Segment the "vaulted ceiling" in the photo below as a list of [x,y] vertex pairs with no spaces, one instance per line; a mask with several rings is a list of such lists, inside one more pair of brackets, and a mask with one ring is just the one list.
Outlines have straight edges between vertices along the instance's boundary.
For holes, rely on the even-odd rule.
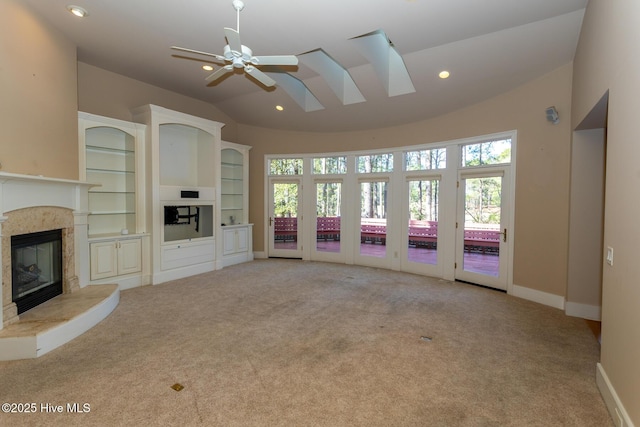
[[[237,28],[236,13],[231,0],[138,0],[116,1],[94,0],[21,0],[77,44],[79,61],[214,104],[238,123],[280,129],[314,131],[349,131],[398,125],[434,117],[492,97],[545,74],[571,61],[576,48],[587,0],[302,0],[244,0],[239,29],[242,43],[252,49],[254,55],[297,55],[300,65],[279,70],[264,68],[279,83],[267,89],[243,73],[233,73],[209,87],[204,78],[213,72],[203,70],[201,66],[208,62],[216,69],[221,65],[210,57],[171,50],[174,45],[222,55],[226,42],[223,27]],[[388,81],[398,73],[388,70],[386,79],[376,67],[377,61],[388,61],[387,57],[373,57],[363,49],[362,36],[373,32],[382,33],[389,48],[405,67],[414,91],[397,94],[388,92]],[[335,91],[337,77],[308,60],[309,52],[320,52],[332,60],[350,84],[342,88],[349,95],[357,91],[365,99],[345,98]],[[86,9],[90,15],[80,20],[66,10],[70,2]],[[290,88],[285,78],[308,91],[306,101]],[[449,79],[439,79],[438,74],[442,69],[450,72]],[[315,98],[312,109],[305,102]],[[275,105],[283,105],[284,111],[276,111]]]

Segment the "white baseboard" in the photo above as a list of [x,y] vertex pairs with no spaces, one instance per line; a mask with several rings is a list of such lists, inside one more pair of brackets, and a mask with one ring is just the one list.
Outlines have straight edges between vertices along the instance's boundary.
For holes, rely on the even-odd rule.
[[625,409],[608,377],[601,363],[598,363],[596,373],[596,382],[604,401],[616,427],[634,427],[634,425]]
[[127,276],[123,277],[112,277],[95,281],[91,281],[88,285],[90,286],[106,284],[118,284],[120,290],[125,290],[133,288],[152,284],[151,283],[151,276],[147,274],[148,275],[142,275],[138,274],[138,275]]
[[267,257],[266,253],[263,251],[254,251],[254,259],[266,259]]
[[514,284],[509,293],[514,296],[563,310],[565,309],[565,297],[540,291],[520,286]]
[[152,279],[152,284],[155,285],[183,278],[216,270],[216,263],[213,261],[208,262],[170,269],[168,270],[157,272]]
[[566,302],[565,313],[569,316],[577,317],[590,320],[599,321],[601,320],[601,306],[597,306],[578,303],[572,302]]
[[243,252],[242,253],[225,256],[222,257],[222,266],[225,267],[241,263],[248,262],[254,259],[253,253]]

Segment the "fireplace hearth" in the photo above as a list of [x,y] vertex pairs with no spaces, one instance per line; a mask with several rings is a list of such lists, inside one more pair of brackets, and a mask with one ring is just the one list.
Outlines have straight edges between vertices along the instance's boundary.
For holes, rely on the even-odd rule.
[[11,236],[12,297],[17,309],[17,313],[20,314],[54,297],[63,293],[63,271],[62,230],[58,229]]

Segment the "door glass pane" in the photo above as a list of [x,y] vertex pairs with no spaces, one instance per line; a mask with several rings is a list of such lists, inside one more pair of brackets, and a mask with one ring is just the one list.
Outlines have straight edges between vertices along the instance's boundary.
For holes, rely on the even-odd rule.
[[465,211],[464,234],[464,249],[463,266],[466,271],[498,277],[499,273],[499,255],[501,215],[501,199],[502,177],[485,177],[483,178],[473,178],[465,180]]
[[274,249],[297,250],[298,230],[297,214],[298,210],[298,183],[273,183],[274,198],[273,203],[274,210],[273,214],[274,222]]
[[316,250],[324,252],[340,252],[341,230],[341,182],[323,182],[316,184],[316,194],[317,214],[316,227]]
[[387,221],[387,183],[382,181],[376,181],[372,182],[361,182],[361,198],[360,209],[361,213],[360,230],[360,254],[366,256],[378,257],[382,258],[386,257]]
[[439,180],[434,179],[432,180],[417,180],[408,182],[409,188],[409,207],[408,244],[408,257],[409,261],[437,265],[437,245],[438,223],[439,189]]

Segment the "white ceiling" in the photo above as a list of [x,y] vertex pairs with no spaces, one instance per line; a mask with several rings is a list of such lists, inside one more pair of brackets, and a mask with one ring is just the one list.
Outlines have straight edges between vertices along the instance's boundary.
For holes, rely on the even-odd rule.
[[[184,54],[169,49],[173,45],[221,54],[225,43],[223,27],[236,28],[236,12],[230,0],[21,0],[77,44],[79,61],[212,103],[239,123],[281,129],[315,131],[346,131],[391,126],[434,117],[497,95],[551,71],[573,60],[587,0],[244,0],[245,8],[240,14],[240,31],[242,43],[250,47],[255,55],[301,54],[321,48],[348,70],[367,101],[344,106],[324,79],[302,63],[290,74],[303,81],[324,106],[323,110],[306,112],[280,87],[265,89],[243,74],[233,75],[208,88],[204,79],[209,73],[200,68],[206,57],[191,56],[191,60],[177,57]],[[410,94],[389,97],[371,65],[360,52],[352,38],[382,29],[403,58],[416,90]],[[70,3],[84,7],[91,15],[83,19],[74,18],[65,8]],[[452,73],[450,79],[442,80],[436,76],[444,68]],[[275,111],[276,103],[285,106],[284,112]]]

